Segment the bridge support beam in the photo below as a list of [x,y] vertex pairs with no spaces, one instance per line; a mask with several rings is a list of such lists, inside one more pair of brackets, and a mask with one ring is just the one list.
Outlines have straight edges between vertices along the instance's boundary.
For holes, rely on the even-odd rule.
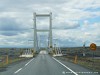
[[[33,14],[34,16],[34,51],[37,51],[38,49],[38,41],[37,37],[38,39],[37,32],[49,32],[48,45],[49,43],[49,49],[52,50],[52,13],[46,14],[39,14],[35,13]],[[36,22],[36,20],[37,22],[36,17],[49,17],[49,29],[47,30],[48,29],[43,29],[41,30],[37,29]]]

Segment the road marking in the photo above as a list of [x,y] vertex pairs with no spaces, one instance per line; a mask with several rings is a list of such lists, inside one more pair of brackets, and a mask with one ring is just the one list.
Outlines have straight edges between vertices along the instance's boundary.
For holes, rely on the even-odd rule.
[[18,69],[15,73],[14,71],[15,74],[22,70],[22,68]]
[[[14,71],[15,74],[22,70],[22,68],[18,69],[15,73]],[[35,58],[31,59],[27,64],[24,65],[26,66]]]
[[32,59],[27,63],[24,65],[26,66],[35,58]]
[[77,73],[65,65],[53,57],[52,58],[58,62],[60,64],[69,70],[76,75],[79,75]]
[[[89,73],[93,74],[92,73],[96,74],[97,73],[98,75],[98,72],[77,72],[75,73],[85,74],[89,74],[87,73],[91,74]],[[62,74],[71,74],[73,72],[67,72],[63,71]]]
[[63,70],[62,74],[66,74],[65,70],[64,72]]

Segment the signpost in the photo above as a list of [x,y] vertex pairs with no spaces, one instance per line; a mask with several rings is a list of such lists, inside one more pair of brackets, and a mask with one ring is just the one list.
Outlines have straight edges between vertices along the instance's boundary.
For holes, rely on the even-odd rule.
[[83,53],[82,51],[84,58],[85,56],[85,43],[84,41],[83,48]]
[[90,48],[92,51],[96,51],[96,44],[92,43],[90,44]]
[[92,59],[93,57],[93,67],[94,65],[94,54],[96,50],[97,47],[95,43],[91,43],[90,46],[90,48],[93,52]]

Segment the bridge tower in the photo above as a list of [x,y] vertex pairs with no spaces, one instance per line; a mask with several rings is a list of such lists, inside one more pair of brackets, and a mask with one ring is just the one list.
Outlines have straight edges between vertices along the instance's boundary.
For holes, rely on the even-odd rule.
[[[52,13],[51,12],[48,14],[39,14],[35,13],[33,14],[34,16],[34,50],[37,51],[38,49],[38,40],[37,37],[38,39],[37,32],[48,32],[49,34],[48,33],[49,39],[48,37],[49,50],[52,50]],[[49,29],[37,29],[37,27],[36,20],[37,22],[37,17],[49,17]]]

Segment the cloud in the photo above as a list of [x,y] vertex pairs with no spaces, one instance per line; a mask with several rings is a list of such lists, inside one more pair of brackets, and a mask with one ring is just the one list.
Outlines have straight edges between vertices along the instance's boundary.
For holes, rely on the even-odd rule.
[[[82,1],[78,0],[41,0],[18,0],[14,1],[8,0],[1,0],[0,3],[0,41],[4,42],[2,45],[2,46],[10,44],[10,46],[14,44],[16,45],[14,46],[25,46],[27,45],[25,41],[26,41],[29,39],[33,39],[33,30],[30,28],[33,28],[33,12],[40,13],[48,13],[52,12],[53,30],[53,38],[57,38],[61,46],[81,46],[81,42],[82,43],[85,41],[87,41],[88,45],[90,42],[96,42],[99,46],[100,44],[99,42],[100,22],[96,20],[100,18],[95,18],[96,17],[100,17],[100,0],[86,0]],[[43,19],[40,21],[41,19],[36,19],[38,20],[37,24],[39,29],[47,29],[48,27],[48,19]],[[42,38],[41,38],[42,40],[46,39],[47,37],[47,35],[43,35],[44,37]],[[93,18],[96,19],[93,21],[89,19]],[[39,35],[46,34],[44,33],[40,33]],[[12,39],[14,40],[11,40]],[[46,38],[45,37],[46,36]]]
[[56,28],[59,29],[72,29],[76,28],[80,26],[78,22],[79,21],[64,21],[60,22],[58,19],[58,22],[55,24],[54,22],[53,28],[56,29]]
[[15,18],[0,18],[0,34],[7,36],[9,36],[18,35],[18,34],[26,32],[28,28],[27,28],[22,24],[17,22]]
[[[82,27],[81,27],[73,29],[60,30],[56,30],[53,32],[55,32],[53,36],[53,37],[58,39],[59,40],[67,43],[66,47],[68,45],[67,41],[71,42],[75,42],[71,45],[76,46],[77,45],[78,46],[82,46],[83,42],[86,42],[87,46],[89,46],[89,44],[93,42],[97,44],[98,46],[99,44],[100,43],[96,41],[100,40],[100,35],[99,37],[100,28],[99,30],[100,26],[100,23],[95,23],[91,25],[92,24],[87,24],[87,21],[85,26],[84,24]],[[81,29],[84,28],[84,30]],[[74,44],[75,43],[77,44]]]
[[14,32],[6,31],[8,32],[2,31],[4,32],[0,32],[1,35],[10,36],[18,35],[18,32]]
[[20,24],[16,22],[16,19],[12,18],[0,18],[0,30],[13,31],[13,30],[16,31],[20,29],[21,29],[21,28]]

